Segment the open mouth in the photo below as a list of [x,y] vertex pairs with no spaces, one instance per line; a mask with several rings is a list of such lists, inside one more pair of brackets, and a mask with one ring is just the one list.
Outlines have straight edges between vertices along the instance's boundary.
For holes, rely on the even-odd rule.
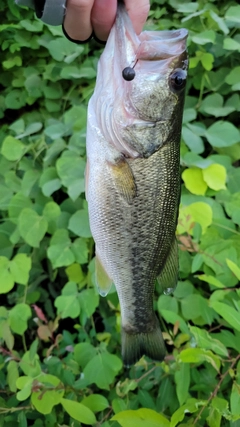
[[151,32],[146,31],[142,33],[139,37],[141,43],[138,48],[136,54],[137,59],[147,60],[151,60],[166,59],[174,56],[178,56],[182,54],[186,49],[186,40],[189,32],[185,29],[179,29],[179,30]]

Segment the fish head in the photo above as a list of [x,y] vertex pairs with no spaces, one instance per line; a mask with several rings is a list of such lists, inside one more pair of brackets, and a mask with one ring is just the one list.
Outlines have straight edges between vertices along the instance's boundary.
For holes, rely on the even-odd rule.
[[155,122],[171,120],[178,110],[183,110],[185,89],[187,77],[188,61],[186,49],[186,44],[187,30],[182,29],[178,30],[157,32],[144,32],[139,37],[141,42],[137,50],[134,68],[135,74],[134,79],[130,82],[124,83],[124,91],[129,105],[133,112],[137,113],[139,119]]
[[181,128],[188,63],[186,41],[188,33],[186,29],[180,29],[169,31],[146,31],[137,36],[134,30],[131,21],[123,5],[119,5],[115,24],[112,29],[105,49],[100,60],[100,80],[97,84],[102,95],[101,102],[107,104],[112,116],[113,130],[111,137],[113,143],[126,157],[147,157],[152,154],[162,146],[168,138],[173,125],[177,133],[181,132]]

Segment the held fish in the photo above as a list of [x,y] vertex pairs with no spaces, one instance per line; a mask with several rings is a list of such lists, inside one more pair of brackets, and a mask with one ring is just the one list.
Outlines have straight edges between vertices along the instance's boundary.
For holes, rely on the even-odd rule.
[[153,309],[153,297],[156,278],[165,293],[175,289],[178,277],[178,251],[175,233],[177,221],[180,192],[180,140],[184,99],[188,62],[186,50],[187,30],[183,29],[171,31],[143,32],[137,37],[124,6],[119,4],[117,16],[98,66],[98,73],[95,91],[89,103],[88,116],[87,147],[86,193],[89,209],[90,226],[96,246],[96,281],[100,294],[105,297],[113,282],[116,286],[121,308],[122,336],[122,355],[125,366],[133,364],[144,354],[155,360],[162,361],[165,355],[165,346],[158,320]]

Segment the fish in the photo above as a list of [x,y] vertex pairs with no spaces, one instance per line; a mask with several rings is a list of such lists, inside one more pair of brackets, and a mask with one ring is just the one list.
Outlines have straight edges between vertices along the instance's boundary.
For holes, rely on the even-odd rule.
[[123,3],[118,5],[117,16],[98,64],[98,69],[95,89],[88,106],[87,135],[86,197],[88,204],[90,229],[95,243],[95,261],[96,283],[100,295],[106,296],[114,282],[118,295],[121,312],[121,352],[124,365],[129,366],[134,364],[144,355],[155,361],[162,361],[167,353],[159,322],[154,310],[154,292],[157,279],[162,292],[168,293],[175,289],[178,279],[178,248],[175,234],[177,222],[180,196],[180,142],[188,64],[188,59],[186,43],[188,33],[186,29],[180,29],[165,31],[145,31],[137,35]]

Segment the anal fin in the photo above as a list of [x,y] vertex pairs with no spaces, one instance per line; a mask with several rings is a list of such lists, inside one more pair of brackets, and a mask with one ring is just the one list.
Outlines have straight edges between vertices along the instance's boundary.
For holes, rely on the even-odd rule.
[[130,204],[137,193],[137,190],[135,180],[131,168],[127,162],[123,157],[116,164],[108,163],[109,168],[113,182],[119,194]]
[[160,287],[162,292],[167,295],[171,293],[175,290],[177,284],[179,271],[178,252],[178,246],[176,238],[174,236],[174,239],[171,245],[169,253],[164,266],[162,270],[159,274],[157,278]]
[[95,262],[95,275],[97,288],[100,295],[104,297],[108,294],[109,290],[110,290],[113,283],[112,279],[110,278],[102,264],[102,262],[100,260],[98,255],[96,255]]

